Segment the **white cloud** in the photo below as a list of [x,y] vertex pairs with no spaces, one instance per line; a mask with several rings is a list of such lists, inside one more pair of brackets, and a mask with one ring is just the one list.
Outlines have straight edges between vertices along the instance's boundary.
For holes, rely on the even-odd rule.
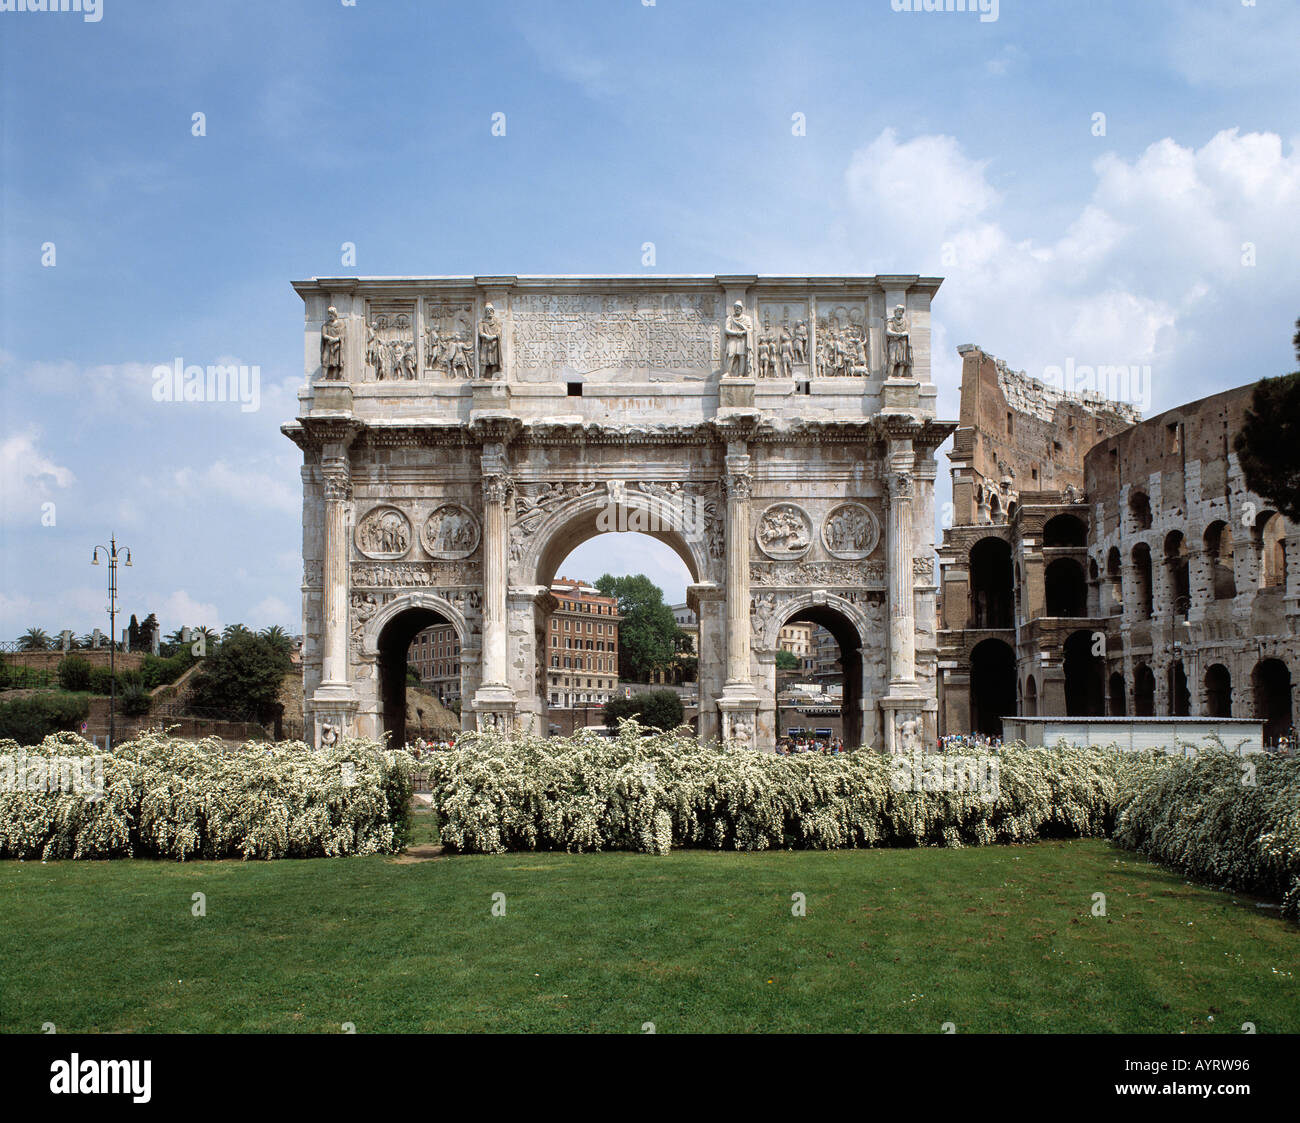
[[278,624],[291,634],[298,632],[301,618],[301,608],[290,608],[282,599],[269,595],[250,608],[246,624],[255,630]]
[[170,490],[176,498],[232,501],[242,507],[298,514],[301,510],[301,493],[297,485],[296,470],[265,471],[234,465],[221,458],[199,469],[187,465],[172,473]]
[[76,477],[70,469],[56,463],[38,449],[39,431],[33,428],[0,439],[0,523],[28,521],[37,526],[41,517],[41,505],[76,483]]
[[219,631],[223,626],[221,614],[214,603],[199,601],[186,590],[177,589],[164,598],[158,617],[164,634],[172,632],[182,627],[209,627]]
[[[1239,348],[1243,332],[1276,331],[1280,347],[1294,313],[1284,306],[1295,279],[1286,272],[1300,254],[1300,154],[1274,134],[1222,130],[1197,149],[1165,137],[1130,159],[1112,153],[1095,160],[1092,194],[1057,236],[1035,239],[1018,229],[1020,214],[1003,215],[998,193],[987,179],[987,162],[970,158],[952,136],[924,136],[901,142],[889,128],[851,158],[847,172],[852,213],[847,223],[872,259],[912,260],[909,270],[942,272],[947,278],[935,306],[936,325],[946,326],[954,342],[977,342],[1033,376],[1072,357],[1078,365],[1150,365],[1154,400],[1137,401],[1142,409],[1162,408],[1278,370],[1250,369]],[[936,329],[936,377],[956,371],[937,354],[942,338]],[[1243,266],[1243,244],[1255,245],[1259,266]]]
[[887,128],[869,145],[852,156],[846,175],[850,200],[887,236],[914,230],[930,242],[955,227],[964,225],[996,203],[999,197],[984,175],[988,162],[968,159],[955,138],[941,135],[918,137],[900,144],[895,129]]

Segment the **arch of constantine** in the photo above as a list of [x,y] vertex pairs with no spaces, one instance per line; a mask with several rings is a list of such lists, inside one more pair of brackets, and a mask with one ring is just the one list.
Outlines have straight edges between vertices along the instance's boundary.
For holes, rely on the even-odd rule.
[[699,617],[699,736],[770,750],[777,736],[776,661],[779,628],[792,621],[820,622],[841,645],[845,741],[899,751],[936,736],[936,591],[933,550],[935,450],[956,426],[937,419],[930,370],[930,307],[940,279],[914,276],[750,276],[319,278],[294,285],[305,304],[305,382],[297,418],[282,429],[302,449],[305,726],[318,744],[351,734],[404,739],[406,653],[413,636],[435,622],[451,624],[460,640],[464,728],[547,730],[545,625],[555,603],[549,589],[561,563],[581,542],[606,531],[640,530],[670,545],[691,572],[688,601]]

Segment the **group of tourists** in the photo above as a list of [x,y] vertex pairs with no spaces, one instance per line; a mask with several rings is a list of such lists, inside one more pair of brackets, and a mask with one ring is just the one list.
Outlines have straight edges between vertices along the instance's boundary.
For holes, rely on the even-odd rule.
[[987,735],[980,733],[966,733],[964,734],[949,734],[938,738],[938,746],[941,751],[959,749],[978,748],[995,751],[1001,748],[1003,743],[1001,737]]
[[822,739],[818,738],[786,737],[779,742],[776,749],[777,755],[791,755],[807,753],[837,754],[845,752],[843,740],[836,738]]
[[456,738],[454,735],[443,739],[429,740],[418,736],[414,742],[407,742],[406,749],[417,759],[429,754],[439,751],[445,751],[455,748]]

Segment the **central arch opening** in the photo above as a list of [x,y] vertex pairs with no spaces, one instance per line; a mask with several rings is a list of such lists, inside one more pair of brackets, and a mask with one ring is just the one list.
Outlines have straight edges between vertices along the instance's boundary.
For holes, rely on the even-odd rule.
[[695,728],[699,713],[699,621],[687,601],[687,587],[695,582],[694,556],[682,535],[666,527],[660,534],[616,529],[620,526],[648,525],[646,512],[615,507],[609,514],[587,512],[572,520],[552,536],[539,556],[538,583],[550,591],[536,609],[539,699],[546,735],[567,736],[580,729],[610,727],[606,707],[611,702],[644,704],[639,721],[664,720],[669,709],[645,696],[671,692],[680,704],[682,722]]
[[[863,664],[862,639],[855,625],[841,612],[832,606],[818,605],[801,609],[784,619],[782,628],[800,624],[814,625],[812,641],[817,669],[815,678],[828,697],[834,699],[838,690],[840,735],[846,748],[855,749],[863,745]],[[778,698],[778,738],[788,737],[792,728],[802,728],[808,737],[823,740],[834,735],[834,722],[817,723],[818,709],[831,707],[805,706],[807,724],[796,725],[789,718],[790,713],[799,713],[798,707],[783,709]],[[818,729],[831,730],[831,734],[819,733]]]

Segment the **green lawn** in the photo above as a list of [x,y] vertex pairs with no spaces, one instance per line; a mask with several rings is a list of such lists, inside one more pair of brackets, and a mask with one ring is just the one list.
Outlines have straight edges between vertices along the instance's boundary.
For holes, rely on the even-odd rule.
[[[405,863],[386,858],[240,863],[0,862],[0,1030],[33,1032],[52,1021],[59,1031],[338,1031],[349,1021],[358,1031],[640,1031],[647,1021],[659,1031],[939,1031],[945,1021],[960,1031],[1235,1032],[1248,1020],[1261,1032],[1300,1031],[1300,930],[1249,899],[1194,886],[1101,840],[1005,848],[811,852],[468,856]],[[1108,917],[1089,915],[1095,892],[1107,894]],[[205,893],[207,916],[191,916],[191,894]],[[807,916],[791,916],[795,892],[806,895]],[[506,915],[491,916],[493,893],[505,893]]]

